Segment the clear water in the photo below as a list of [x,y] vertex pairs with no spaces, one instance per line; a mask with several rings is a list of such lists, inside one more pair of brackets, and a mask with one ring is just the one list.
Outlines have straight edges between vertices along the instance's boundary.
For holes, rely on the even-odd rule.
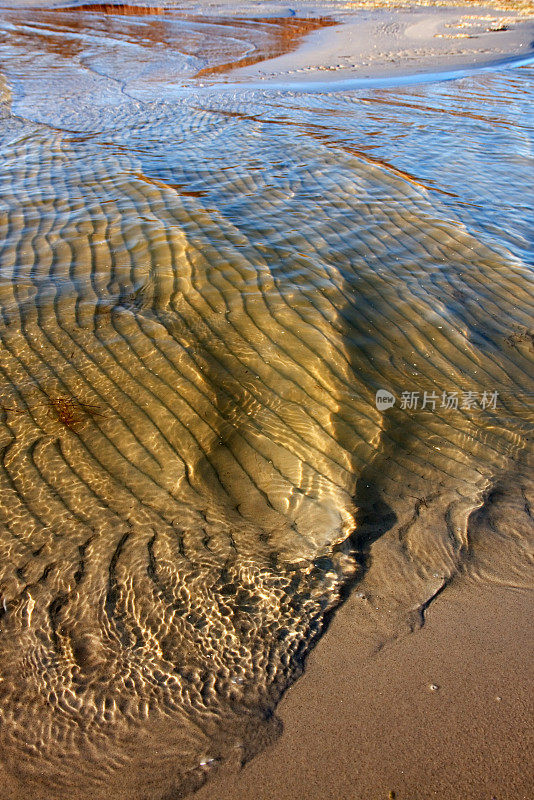
[[[0,415],[0,625],[2,779],[13,797],[166,798],[184,796],[223,762],[242,763],[280,732],[274,712],[282,692],[297,678],[332,609],[357,585],[376,599],[354,624],[382,640],[420,619],[428,602],[461,569],[478,580],[526,585],[531,524],[527,472],[532,393],[533,163],[532,68],[528,66],[411,87],[314,93],[199,84],[198,71],[246,57],[252,47],[286,47],[283,25],[209,22],[154,13],[139,17],[84,11],[9,11],[0,13],[1,116],[0,121]],[[376,393],[394,395],[395,405],[381,408]]]

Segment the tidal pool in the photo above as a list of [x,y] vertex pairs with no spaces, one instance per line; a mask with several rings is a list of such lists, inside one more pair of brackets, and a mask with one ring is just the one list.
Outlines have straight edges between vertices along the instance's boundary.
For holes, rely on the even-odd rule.
[[429,602],[459,570],[468,570],[482,581],[528,583],[530,519],[527,440],[532,421],[533,135],[532,66],[407,87],[307,94],[303,91],[198,85],[198,75],[215,75],[259,46],[272,55],[304,32],[279,21],[188,18],[156,8],[139,15],[98,8],[0,11],[0,756],[8,798],[172,798],[185,796],[222,763],[242,764],[280,732],[274,709],[341,600],[362,581],[381,599],[381,615],[365,614],[353,623],[391,637],[401,626],[418,624]]

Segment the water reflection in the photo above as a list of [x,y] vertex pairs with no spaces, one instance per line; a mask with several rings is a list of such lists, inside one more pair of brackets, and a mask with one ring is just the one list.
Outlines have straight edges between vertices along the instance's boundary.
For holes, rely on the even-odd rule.
[[73,80],[72,67],[128,84],[132,81],[137,85],[182,82],[184,78],[220,75],[238,67],[248,66],[286,53],[294,49],[305,35],[315,30],[336,24],[333,20],[322,18],[273,17],[248,19],[235,16],[228,18],[200,16],[175,9],[108,4],[104,5],[84,5],[44,10],[7,10],[3,12],[0,33],[6,53],[17,63],[13,65],[26,80],[42,69],[41,77],[48,72],[66,71],[69,81]]
[[[531,91],[530,70],[403,92],[306,97],[280,93],[190,94],[176,101],[166,76],[145,82],[135,102],[121,89],[140,84],[138,43],[120,67],[124,86],[117,90],[108,19],[93,13],[68,58],[54,49],[66,31],[61,13],[42,12],[0,43],[14,100],[2,106],[0,301],[1,437],[0,695],[3,780],[15,797],[167,797],[187,794],[222,762],[242,763],[279,732],[273,711],[346,588],[360,580],[375,604],[353,623],[387,638],[415,620],[431,597],[466,564],[484,580],[526,581],[527,481],[532,263],[523,236],[532,211],[527,184],[529,150],[519,147]],[[379,388],[395,394],[396,406],[382,412],[374,401]],[[481,93],[492,97],[492,115],[478,108]],[[495,230],[495,214],[505,214],[507,233]],[[464,167],[455,161],[460,122]],[[503,508],[514,515],[513,533],[503,523]],[[483,393],[497,393],[497,403],[483,405]],[[443,393],[458,398],[458,406],[443,404]],[[92,62],[88,80],[81,52]]]

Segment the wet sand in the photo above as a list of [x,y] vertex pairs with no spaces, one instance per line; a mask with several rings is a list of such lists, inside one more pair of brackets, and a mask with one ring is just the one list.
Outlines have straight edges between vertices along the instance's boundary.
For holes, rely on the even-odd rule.
[[533,655],[532,593],[522,589],[460,582],[448,588],[429,608],[425,625],[369,656],[352,621],[356,598],[351,599],[337,615],[331,627],[310,658],[306,674],[291,688],[277,710],[285,729],[276,745],[260,754],[238,774],[217,778],[194,795],[199,800],[312,800],[387,800],[393,791],[397,800],[428,800],[433,797],[456,800],[527,800],[534,795],[534,781],[531,768],[533,699],[532,695]]
[[209,7],[241,17],[293,15],[298,17],[329,18],[339,23],[334,27],[323,27],[310,34],[298,48],[276,58],[242,67],[235,63],[227,79],[233,81],[257,81],[261,83],[321,84],[358,79],[378,79],[461,70],[506,62],[531,55],[534,36],[534,6],[531,2],[447,3],[425,4],[360,2],[356,3],[299,1],[288,6],[283,3],[227,3],[223,1]]

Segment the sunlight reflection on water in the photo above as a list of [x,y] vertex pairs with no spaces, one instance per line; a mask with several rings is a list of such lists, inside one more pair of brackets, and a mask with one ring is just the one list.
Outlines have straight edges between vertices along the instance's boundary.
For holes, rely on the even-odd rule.
[[[280,732],[273,712],[282,693],[297,677],[332,608],[356,581],[380,600],[353,622],[380,642],[418,621],[422,606],[461,568],[487,581],[527,582],[527,436],[531,424],[532,280],[532,68],[524,67],[442,83],[319,94],[261,89],[175,91],[178,78],[247,54],[250,33],[262,47],[272,41],[272,23],[180,21],[181,47],[167,14],[111,17],[93,12],[1,12],[0,53],[7,86],[0,111],[0,346],[1,390],[0,537],[1,762],[14,797],[167,797],[194,789],[223,760],[240,765]],[[514,521],[513,530],[485,521],[497,499]],[[394,406],[377,408],[380,389],[394,395]],[[474,510],[479,508],[475,540],[469,534]]]

